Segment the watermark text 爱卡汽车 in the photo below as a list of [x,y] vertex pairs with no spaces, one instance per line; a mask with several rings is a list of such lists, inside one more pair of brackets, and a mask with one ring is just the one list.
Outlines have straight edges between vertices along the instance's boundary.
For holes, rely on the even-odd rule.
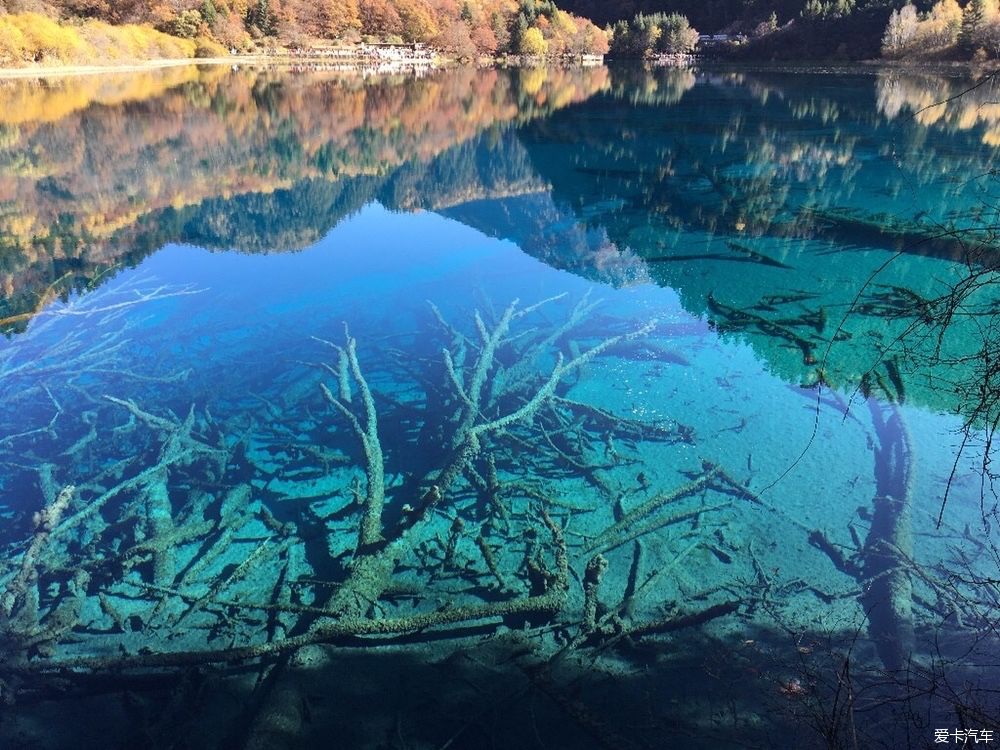
[[994,730],[986,729],[934,729],[935,744],[945,743],[950,744],[952,743],[964,745],[986,743],[993,743],[995,734]]

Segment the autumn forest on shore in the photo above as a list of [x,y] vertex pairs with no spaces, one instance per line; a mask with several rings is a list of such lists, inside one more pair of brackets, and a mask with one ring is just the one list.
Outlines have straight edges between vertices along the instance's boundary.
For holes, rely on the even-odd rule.
[[0,67],[133,64],[154,60],[221,58],[236,55],[301,56],[338,50],[350,58],[374,44],[387,46],[420,45],[425,58],[444,61],[572,59],[586,57],[683,59],[693,54],[713,59],[752,60],[818,60],[987,61],[1000,57],[1000,12],[996,0],[916,0],[760,0],[703,4],[688,0],[631,0],[612,4],[583,0],[447,0],[31,0],[0,0]]

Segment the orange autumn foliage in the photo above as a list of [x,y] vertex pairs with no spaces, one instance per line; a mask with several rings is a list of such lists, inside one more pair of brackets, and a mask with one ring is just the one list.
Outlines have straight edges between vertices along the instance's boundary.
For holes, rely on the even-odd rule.
[[461,56],[519,51],[524,14],[531,12],[530,25],[541,32],[551,54],[602,53],[608,44],[604,32],[587,20],[558,9],[548,0],[532,5],[532,0],[32,0],[31,7],[39,12],[5,14],[5,8],[24,7],[10,5],[11,0],[0,0],[0,65],[8,66],[36,62],[67,63],[139,60],[153,58],[206,56],[224,50],[281,46],[307,46],[319,40],[421,42]]

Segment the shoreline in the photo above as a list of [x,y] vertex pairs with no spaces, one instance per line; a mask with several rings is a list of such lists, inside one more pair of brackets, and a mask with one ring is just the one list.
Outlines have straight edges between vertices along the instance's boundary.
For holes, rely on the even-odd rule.
[[199,58],[168,58],[107,65],[94,64],[88,65],[73,64],[69,65],[48,65],[13,68],[0,68],[0,80],[5,79],[64,77],[91,75],[106,73],[129,73],[188,65],[209,65],[250,63],[255,64],[266,62],[269,58],[262,56],[235,56],[231,57]]
[[[359,70],[372,63],[361,58],[340,60],[335,63],[324,56],[298,56],[253,54],[205,58],[167,58],[106,65],[97,64],[45,65],[14,68],[0,68],[0,80],[72,77],[105,74],[126,74],[189,65],[228,65],[233,66],[252,65],[270,65],[291,66],[307,64],[332,64],[357,67]],[[889,60],[835,61],[763,61],[700,57],[695,54],[679,66],[704,66],[778,70],[801,67],[852,70],[869,70],[880,68],[926,72],[951,72],[964,71],[982,73],[995,72],[1000,66],[1000,60],[977,64],[970,61],[909,61]],[[423,67],[435,69],[461,63],[481,68],[485,60],[487,65],[506,67],[518,58],[495,58],[464,63],[444,56]],[[637,60],[605,59],[602,64],[618,65],[643,62]],[[550,60],[543,64],[558,65],[566,61]],[[670,67],[661,62],[658,67]]]
[[[108,65],[92,64],[44,65],[13,68],[0,68],[0,80],[70,77],[105,74],[134,73],[188,65],[271,66],[291,67],[314,65],[332,69],[355,69],[360,72],[381,66],[396,67],[406,70],[437,70],[458,65],[467,65],[471,67],[496,67],[521,66],[526,64],[565,65],[570,60],[559,58],[541,60],[514,56],[477,58],[472,60],[461,60],[445,55],[436,56],[432,61],[394,60],[374,60],[361,56],[335,59],[322,55],[283,55],[250,54],[208,58],[179,58],[150,60]],[[598,63],[586,57],[574,58],[571,62],[586,65],[607,64],[603,59]]]
[[247,54],[222,57],[190,58],[164,58],[105,65],[95,64],[42,65],[12,68],[0,68],[0,80],[67,77],[107,74],[133,73],[189,65],[265,66],[270,65],[289,66],[317,64],[321,65],[355,67],[359,70],[372,66],[397,64],[404,67],[435,69],[454,64],[454,60],[446,56],[440,56],[429,62],[415,62],[408,60],[373,60],[360,56],[334,59],[321,55],[286,55]]

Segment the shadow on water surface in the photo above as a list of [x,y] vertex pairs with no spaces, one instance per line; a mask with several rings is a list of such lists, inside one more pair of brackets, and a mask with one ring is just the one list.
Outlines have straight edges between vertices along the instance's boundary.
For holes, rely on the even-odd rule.
[[[948,291],[974,268],[982,281],[993,272],[991,235],[980,233],[997,187],[988,179],[955,179],[992,173],[995,120],[985,89],[930,116],[922,107],[963,88],[961,79],[887,71],[847,75],[678,69],[452,70],[416,79],[189,67],[147,76],[4,84],[0,121],[0,306],[8,336],[0,348],[0,537],[8,562],[0,571],[0,692],[10,706],[0,719],[0,738],[11,747],[325,747],[334,736],[346,747],[926,747],[937,730],[995,730],[996,562],[988,497],[980,492],[976,441],[960,447],[962,419],[989,421],[972,409],[984,320],[996,310],[989,283],[962,299],[966,313],[938,327]],[[946,487],[954,494],[941,524],[936,523]]]

